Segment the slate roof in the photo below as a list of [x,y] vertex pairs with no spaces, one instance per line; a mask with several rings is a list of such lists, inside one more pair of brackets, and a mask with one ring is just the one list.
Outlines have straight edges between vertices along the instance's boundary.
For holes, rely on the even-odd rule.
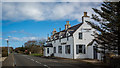
[[47,43],[49,44],[44,45],[44,47],[53,47],[52,43]]
[[99,44],[103,41],[101,41],[97,39],[93,39],[88,45],[89,46],[91,46],[94,42],[95,41]]
[[[53,35],[52,35],[51,39],[56,40],[60,38],[59,36],[62,36],[61,39],[67,37],[66,34],[67,32],[67,30],[70,34],[68,37],[73,35],[73,33],[84,23],[80,23],[80,24],[75,25],[71,27],[66,30],[65,29],[61,31],[56,33]],[[55,35],[55,39],[54,37]],[[51,40],[50,39],[50,41],[51,41]]]

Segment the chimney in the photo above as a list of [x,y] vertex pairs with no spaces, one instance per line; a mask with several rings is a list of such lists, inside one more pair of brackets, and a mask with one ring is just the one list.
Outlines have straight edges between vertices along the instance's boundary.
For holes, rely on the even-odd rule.
[[71,27],[71,24],[70,26],[69,21],[66,21],[65,30],[66,30]]
[[83,23],[87,21],[89,21],[90,17],[88,15],[87,17],[87,12],[84,12],[84,16],[82,16],[82,21]]
[[84,16],[87,16],[87,12],[84,12]]
[[59,28],[59,33],[61,30],[61,28]]
[[55,28],[54,27],[53,34],[53,35],[57,32]]
[[50,40],[50,37],[48,37],[48,40]]
[[50,39],[49,34],[47,35],[48,39],[49,41]]

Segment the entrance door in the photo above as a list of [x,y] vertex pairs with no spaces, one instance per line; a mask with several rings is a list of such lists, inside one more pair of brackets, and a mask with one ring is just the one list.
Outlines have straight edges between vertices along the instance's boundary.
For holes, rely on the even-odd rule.
[[93,53],[94,59],[97,59],[97,47],[95,46],[93,46]]

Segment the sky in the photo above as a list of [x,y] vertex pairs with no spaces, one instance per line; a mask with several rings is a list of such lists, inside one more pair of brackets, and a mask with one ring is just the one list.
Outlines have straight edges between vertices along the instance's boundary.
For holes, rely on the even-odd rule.
[[97,8],[99,9],[101,5],[101,2],[3,2],[2,5],[2,24],[0,24],[1,27],[2,25],[2,37],[0,34],[0,38],[2,41],[2,46],[7,46],[6,42],[6,38],[7,40],[9,35],[9,44],[10,46],[15,48],[24,45],[25,42],[29,40],[38,40],[45,39],[47,38],[47,34],[51,35],[51,33],[55,27],[58,32],[60,27],[63,31],[65,28],[66,21],[70,21],[71,26],[81,23],[82,15],[83,17],[84,12],[87,12],[89,16],[95,12],[91,9],[93,8]]

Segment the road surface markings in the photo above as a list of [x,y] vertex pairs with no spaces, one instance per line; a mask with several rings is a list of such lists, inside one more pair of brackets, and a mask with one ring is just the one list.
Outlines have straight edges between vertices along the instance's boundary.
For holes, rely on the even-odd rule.
[[48,68],[50,68],[50,67],[46,65],[42,65]]
[[37,60],[36,63],[39,63]]
[[43,66],[47,67],[49,66],[45,65]]
[[30,60],[35,61],[33,59]]
[[[33,60],[35,59],[26,58],[33,61],[34,61],[39,64],[41,64],[40,62]],[[42,64],[44,66],[48,68],[51,68],[49,66],[45,65]]]
[[15,64],[14,54],[12,55],[13,61],[13,67]]
[[31,58],[26,58],[29,59]]

